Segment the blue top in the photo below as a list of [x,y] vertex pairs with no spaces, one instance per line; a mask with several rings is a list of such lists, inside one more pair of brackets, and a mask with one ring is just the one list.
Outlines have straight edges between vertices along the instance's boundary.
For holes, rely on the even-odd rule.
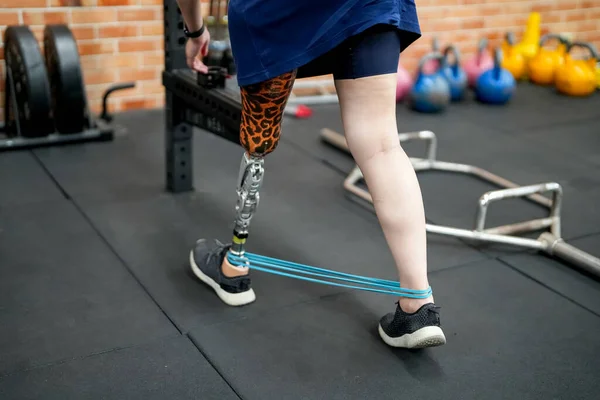
[[362,32],[372,26],[383,23],[395,26],[402,32],[402,51],[416,40],[421,34],[414,0],[230,0],[228,12],[229,33],[237,70],[237,82],[242,86],[267,80],[305,65],[319,56],[334,48],[348,38]]

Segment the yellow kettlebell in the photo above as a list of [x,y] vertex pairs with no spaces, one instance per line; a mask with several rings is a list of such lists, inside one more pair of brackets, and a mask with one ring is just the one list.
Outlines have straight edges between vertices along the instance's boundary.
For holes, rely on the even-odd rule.
[[526,62],[535,56],[538,52],[541,33],[541,15],[537,12],[532,12],[529,16],[525,31],[521,42],[514,45],[516,52],[521,54],[525,59]]
[[[539,51],[534,57],[530,59],[527,65],[529,78],[533,82],[542,85],[548,85],[554,83],[556,69],[563,64],[566,51],[568,45],[568,41],[560,35],[552,34],[547,34],[540,39],[539,47]],[[552,40],[558,41],[557,47],[553,48],[543,47]]]
[[516,80],[521,79],[524,75],[526,66],[525,57],[515,49],[515,44],[516,40],[513,32],[509,32],[505,35],[505,39],[502,44],[502,50],[503,54],[502,63],[502,67],[510,72]]
[[[556,87],[559,92],[572,96],[588,96],[596,91],[598,84],[597,68],[598,58],[598,54],[592,45],[582,42],[574,42],[568,48],[563,65],[558,68],[556,74]],[[589,55],[587,58],[579,59],[575,59],[571,56],[570,51],[577,47],[588,49]]]

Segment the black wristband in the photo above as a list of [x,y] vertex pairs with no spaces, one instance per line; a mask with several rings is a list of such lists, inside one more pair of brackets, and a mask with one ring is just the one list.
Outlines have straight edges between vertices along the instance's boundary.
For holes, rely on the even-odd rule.
[[202,26],[199,30],[198,30],[194,32],[190,32],[188,29],[187,25],[184,24],[184,35],[189,38],[195,38],[199,37],[204,33],[205,27],[204,22]]

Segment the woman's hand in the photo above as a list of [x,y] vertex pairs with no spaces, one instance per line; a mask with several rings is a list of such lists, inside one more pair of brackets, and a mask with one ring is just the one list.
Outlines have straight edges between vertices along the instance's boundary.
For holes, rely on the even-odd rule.
[[186,61],[189,68],[201,73],[208,73],[208,67],[202,62],[202,58],[208,54],[210,39],[210,33],[206,28],[200,37],[188,39],[185,50],[186,54]]

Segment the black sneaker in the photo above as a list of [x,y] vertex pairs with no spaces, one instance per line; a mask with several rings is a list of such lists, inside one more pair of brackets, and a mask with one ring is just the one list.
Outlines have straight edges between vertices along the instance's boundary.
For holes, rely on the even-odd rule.
[[446,343],[446,338],[440,326],[439,308],[432,303],[429,303],[424,305],[414,313],[407,313],[402,310],[398,303],[395,313],[390,313],[386,315],[380,320],[379,329],[379,334],[386,344],[394,347],[409,348],[409,349],[430,347],[442,345]]
[[190,263],[192,270],[197,277],[213,289],[222,301],[231,306],[242,306],[254,302],[256,298],[253,290],[251,287],[251,281],[249,275],[237,277],[227,277],[222,273],[221,266],[224,258],[231,245],[221,244],[218,240],[201,239],[196,242],[195,247],[190,254]]

